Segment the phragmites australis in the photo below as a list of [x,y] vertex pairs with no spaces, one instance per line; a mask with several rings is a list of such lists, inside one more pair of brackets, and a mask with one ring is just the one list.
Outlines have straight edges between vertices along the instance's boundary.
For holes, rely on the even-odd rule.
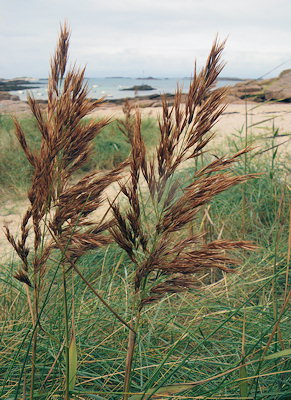
[[190,232],[187,228],[195,219],[202,206],[210,202],[214,196],[235,185],[246,181],[255,175],[242,175],[236,176],[227,171],[229,166],[236,162],[239,156],[247,152],[248,148],[241,151],[228,158],[219,158],[200,169],[196,169],[191,183],[184,187],[175,174],[186,160],[196,160],[204,151],[206,146],[213,136],[210,132],[226,107],[225,99],[227,91],[225,87],[215,88],[217,78],[223,67],[220,59],[224,44],[216,41],[213,45],[204,68],[198,74],[195,67],[194,75],[183,105],[181,88],[177,89],[173,105],[169,107],[166,96],[162,100],[162,115],[159,121],[160,140],[154,154],[147,155],[141,132],[141,117],[138,111],[134,112],[128,103],[124,106],[125,120],[119,125],[131,144],[132,150],[130,169],[130,184],[120,186],[128,201],[128,207],[125,212],[116,204],[111,204],[116,223],[111,229],[114,239],[127,253],[135,265],[135,292],[139,294],[139,307],[159,299],[168,293],[180,292],[197,286],[196,272],[204,269],[217,268],[226,272],[232,272],[237,261],[227,253],[234,249],[252,250],[256,248],[252,243],[244,241],[218,240],[206,243],[201,234]]
[[[90,154],[92,141],[109,122],[108,118],[83,122],[85,117],[100,104],[100,100],[92,100],[88,98],[88,88],[84,80],[84,70],[73,68],[67,72],[67,59],[70,33],[65,23],[61,30],[57,47],[55,54],[51,61],[50,75],[48,81],[48,102],[46,112],[43,112],[40,105],[32,96],[28,95],[28,102],[41,134],[41,144],[38,151],[31,150],[27,142],[25,133],[17,119],[14,119],[16,135],[23,150],[33,169],[32,183],[28,193],[30,205],[22,220],[20,237],[17,241],[6,226],[6,235],[22,262],[22,266],[15,276],[19,280],[33,287],[41,282],[36,275],[44,276],[48,259],[53,249],[58,248],[62,250],[66,247],[66,261],[75,261],[90,249],[95,249],[108,244],[111,240],[109,235],[104,233],[113,223],[108,219],[99,224],[93,222],[87,217],[104,202],[104,190],[114,182],[118,181],[125,166],[126,162],[111,171],[103,174],[94,171],[72,184],[72,175],[87,161]],[[34,234],[33,261],[28,261],[30,250],[27,240],[31,229]]]
[[[220,58],[224,45],[215,40],[204,68],[198,74],[195,65],[194,75],[183,105],[182,98],[182,90],[178,87],[172,107],[168,103],[165,95],[162,101],[162,115],[159,121],[160,140],[154,154],[147,155],[141,132],[141,116],[138,110],[133,113],[129,103],[124,106],[125,118],[123,122],[119,121],[119,126],[131,145],[132,151],[130,163],[130,178],[127,184],[121,184],[121,189],[127,200],[128,206],[122,209],[117,203],[111,205],[115,220],[115,224],[110,230],[117,244],[125,250],[132,261],[135,268],[131,325],[133,329],[129,332],[124,384],[123,400],[129,399],[130,384],[136,337],[143,308],[147,305],[158,301],[168,294],[177,293],[200,287],[201,282],[197,277],[197,272],[214,269],[229,272],[234,271],[233,267],[238,262],[228,253],[235,249],[254,250],[256,246],[246,241],[218,240],[207,242],[203,233],[192,229],[198,212],[218,194],[237,184],[244,182],[255,175],[244,175],[236,176],[227,171],[237,158],[250,150],[245,149],[228,158],[219,158],[208,165],[199,169],[197,160],[213,136],[210,132],[226,107],[225,97],[227,88],[215,88],[217,78],[223,67]],[[191,182],[185,186],[178,175],[182,163],[193,160],[196,167]]]

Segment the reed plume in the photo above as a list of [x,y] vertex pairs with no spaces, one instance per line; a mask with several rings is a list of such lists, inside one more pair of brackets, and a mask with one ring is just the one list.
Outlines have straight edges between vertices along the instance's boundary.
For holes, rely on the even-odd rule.
[[[32,182],[28,194],[30,204],[21,222],[21,234],[18,241],[11,233],[8,227],[5,228],[7,238],[21,260],[21,266],[14,276],[28,287],[32,287],[33,293],[27,291],[29,303],[33,305],[31,310],[34,328],[31,387],[30,399],[33,397],[37,327],[39,320],[39,310],[41,298],[41,291],[44,285],[51,255],[56,248],[62,252],[63,279],[66,279],[65,265],[72,266],[86,252],[106,245],[113,240],[105,233],[112,224],[112,220],[107,220],[100,223],[94,222],[89,217],[105,200],[104,192],[108,186],[120,179],[126,162],[109,172],[102,174],[95,170],[73,184],[72,177],[89,158],[93,140],[109,122],[107,118],[97,121],[84,121],[84,117],[98,106],[103,99],[91,101],[88,97],[88,87],[84,80],[85,69],[72,69],[67,71],[68,48],[70,32],[65,23],[61,28],[57,49],[51,61],[50,75],[48,81],[48,103],[45,113],[32,95],[28,95],[28,103],[38,126],[41,136],[41,145],[36,151],[29,146],[26,135],[17,119],[14,119],[15,133],[27,159],[33,168]],[[28,238],[31,233],[35,237],[32,249],[28,243]],[[68,349],[69,336],[67,337],[66,351]],[[66,387],[66,398],[68,398],[68,387]]]
[[[201,233],[190,232],[186,228],[194,222],[201,207],[208,203],[218,194],[237,184],[245,182],[255,175],[235,176],[228,171],[230,166],[243,154],[250,150],[245,149],[228,158],[219,158],[205,167],[196,170],[191,183],[184,187],[175,173],[186,160],[197,160],[213,136],[210,132],[226,107],[225,97],[227,88],[215,88],[217,78],[223,67],[220,60],[224,42],[220,44],[215,40],[204,68],[198,73],[195,66],[194,75],[184,104],[182,104],[182,90],[177,89],[173,106],[169,107],[165,95],[162,104],[162,115],[159,121],[160,141],[153,156],[148,157],[141,133],[141,116],[137,110],[134,117],[128,104],[125,109],[125,120],[120,126],[123,133],[127,136],[132,148],[129,183],[120,187],[128,201],[128,208],[123,212],[118,204],[111,204],[116,223],[110,230],[117,244],[125,250],[135,266],[134,298],[132,326],[137,332],[141,311],[146,305],[157,301],[170,293],[177,293],[193,288],[197,288],[202,284],[195,275],[198,271],[216,268],[225,272],[234,272],[233,267],[239,262],[228,253],[234,249],[254,250],[256,246],[246,241],[218,240],[206,243]],[[136,333],[131,331],[129,335],[124,391],[124,400],[128,398],[132,362]]]
[[[100,105],[101,100],[93,101],[88,98],[88,88],[84,81],[84,74],[85,70],[73,69],[66,73],[67,58],[69,42],[69,31],[65,23],[61,30],[58,45],[54,56],[51,62],[51,68],[48,84],[48,102],[47,109],[44,114],[41,107],[31,95],[28,96],[28,102],[33,115],[37,122],[42,138],[40,147],[38,151],[31,150],[27,142],[26,136],[17,119],[14,119],[15,131],[20,144],[28,160],[33,168],[32,182],[28,194],[30,205],[22,220],[21,229],[21,237],[17,242],[6,226],[6,236],[23,262],[21,274],[26,276],[25,281],[34,280],[33,276],[40,271],[45,274],[46,262],[52,248],[57,246],[50,239],[46,237],[45,246],[41,245],[44,230],[48,232],[48,226],[63,244],[68,243],[68,251],[73,259],[78,258],[89,249],[96,248],[110,242],[110,238],[102,233],[112,224],[108,222],[99,225],[92,222],[88,217],[104,202],[103,193],[108,186],[119,179],[126,162],[109,172],[102,175],[97,171],[92,172],[72,185],[72,176],[89,158],[93,140],[109,122],[109,118],[84,123],[84,117],[93,110]],[[31,251],[27,245],[27,239],[31,228],[34,234],[33,263],[29,265],[28,257]],[[32,228],[28,225],[32,221]]]

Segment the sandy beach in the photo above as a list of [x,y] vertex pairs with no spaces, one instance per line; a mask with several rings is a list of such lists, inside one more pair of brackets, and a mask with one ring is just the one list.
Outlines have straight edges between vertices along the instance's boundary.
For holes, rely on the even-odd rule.
[[[230,103],[227,107],[219,121],[215,126],[214,130],[224,138],[234,133],[238,133],[241,129],[245,129],[245,125],[247,120],[248,130],[249,133],[258,134],[264,130],[272,132],[272,128],[279,129],[279,134],[291,133],[291,103],[276,102],[264,103],[260,103],[239,101]],[[31,113],[26,102],[20,101],[5,100],[0,102],[0,113],[21,116]],[[100,118],[104,116],[109,116],[113,119],[123,117],[122,106],[121,104],[104,103],[91,114],[92,117]],[[161,113],[161,107],[157,106],[146,106],[146,102],[140,101],[136,103],[138,105],[143,117],[157,118]]]
[[[246,103],[242,101],[229,104],[223,113],[220,119],[213,129],[216,133],[215,138],[215,144],[220,143],[233,136],[233,134],[245,133],[245,126],[247,126],[248,135],[252,135],[266,137],[272,136],[273,129],[279,129],[279,135],[290,135],[276,139],[278,143],[287,142],[284,151],[290,150],[291,140],[291,104],[287,103],[258,103],[252,102]],[[91,115],[97,118],[104,116],[110,116],[113,118],[118,118],[122,117],[122,106],[118,105],[103,105],[91,114]],[[143,117],[157,118],[161,115],[162,107],[142,107],[140,110]]]
[[[280,144],[280,152],[283,154],[290,154],[291,148],[291,103],[277,102],[266,102],[258,103],[239,100],[228,104],[221,117],[214,127],[215,136],[212,142],[214,147],[238,136],[244,136],[247,128],[247,134],[249,138],[255,137],[264,141],[264,146],[266,140],[270,140],[274,133],[274,130],[278,130],[278,136],[275,140],[275,145]],[[0,113],[18,116],[22,117],[31,113],[27,103],[23,101],[18,101],[4,100],[0,102]],[[112,120],[123,117],[122,105],[108,102],[103,103],[89,115],[94,118],[111,117]],[[151,101],[140,100],[135,102],[143,117],[157,119],[161,115],[162,109],[158,102],[153,106]],[[261,145],[256,142],[256,146]]]

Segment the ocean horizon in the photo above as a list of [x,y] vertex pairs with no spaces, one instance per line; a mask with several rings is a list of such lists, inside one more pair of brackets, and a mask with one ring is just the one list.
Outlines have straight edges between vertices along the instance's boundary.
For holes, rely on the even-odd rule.
[[[93,78],[85,78],[89,88],[89,97],[96,99],[103,97],[108,100],[112,99],[133,98],[136,96],[149,95],[174,94],[178,85],[181,87],[183,92],[187,92],[191,79],[190,77],[178,78],[157,78],[149,77],[141,78],[121,77],[115,76],[117,77]],[[29,89],[10,91],[11,94],[14,94],[19,96],[21,100],[26,100],[27,94],[29,92],[38,100],[47,100],[47,84],[48,80],[45,78],[41,78],[37,80],[27,81],[31,86]],[[232,86],[242,79],[237,78],[220,78],[217,82],[217,87],[226,86]],[[153,88],[150,90],[129,90],[129,88],[141,85],[147,85]]]

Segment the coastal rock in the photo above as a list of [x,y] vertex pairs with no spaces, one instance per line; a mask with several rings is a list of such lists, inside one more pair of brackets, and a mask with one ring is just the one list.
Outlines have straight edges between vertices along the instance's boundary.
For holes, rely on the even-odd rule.
[[38,88],[38,81],[34,79],[30,78],[23,78],[5,79],[1,79],[0,77],[0,92],[4,92],[22,90],[30,89],[34,88]]
[[142,78],[144,77],[139,77],[135,79],[139,80],[159,80],[159,78],[151,77],[153,76],[150,76],[146,77]]
[[122,91],[140,91],[155,90],[155,88],[154,88],[149,85],[144,84],[142,85],[135,85],[131,87],[127,88],[119,89]]
[[0,101],[7,100],[15,101],[19,101],[20,100],[19,96],[10,94],[11,93],[5,92],[0,92]]
[[278,78],[271,80],[267,81],[264,86],[265,86],[265,96],[266,100],[275,100],[289,102],[291,101],[291,69],[283,71]]
[[265,80],[249,80],[241,82],[235,85],[229,89],[229,94],[231,98],[236,99],[248,99],[259,102],[272,100],[273,101],[291,102],[291,70],[285,70],[276,78],[269,79]]

